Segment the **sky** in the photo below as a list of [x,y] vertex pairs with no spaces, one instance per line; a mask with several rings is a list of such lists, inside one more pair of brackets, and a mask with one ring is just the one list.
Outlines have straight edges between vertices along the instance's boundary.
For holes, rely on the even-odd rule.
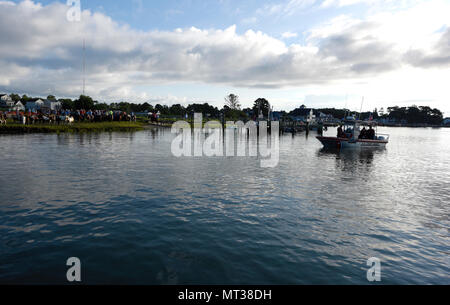
[[363,112],[390,106],[426,105],[442,109],[450,117],[450,94],[448,88],[450,74],[450,0],[417,1],[413,0],[244,0],[169,0],[163,1],[79,0],[81,15],[76,15],[76,1],[49,1],[45,0],[6,1],[0,0],[0,67],[0,93],[17,93],[37,96],[78,97],[83,91],[83,39],[86,46],[86,94],[101,102],[126,101],[140,103],[165,104],[207,102],[219,107],[224,104],[224,97],[231,93],[238,94],[243,107],[250,107],[257,98],[264,97],[270,101],[275,110],[291,110],[303,104],[316,108],[325,107],[348,108],[359,111],[364,96]]

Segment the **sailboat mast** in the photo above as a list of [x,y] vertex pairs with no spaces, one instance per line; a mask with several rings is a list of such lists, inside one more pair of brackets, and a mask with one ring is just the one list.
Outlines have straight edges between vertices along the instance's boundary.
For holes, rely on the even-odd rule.
[[359,121],[361,118],[361,114],[364,102],[364,96],[362,99],[360,111],[359,116]]
[[348,92],[346,95],[346,99],[345,108],[344,106],[345,111],[344,120],[347,119],[347,114],[348,110],[347,112],[348,98]]

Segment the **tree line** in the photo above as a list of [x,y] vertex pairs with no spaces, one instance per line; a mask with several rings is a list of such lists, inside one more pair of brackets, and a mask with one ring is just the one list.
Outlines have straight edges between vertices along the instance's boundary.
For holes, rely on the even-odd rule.
[[440,125],[444,118],[443,114],[439,109],[426,106],[419,106],[414,105],[407,107],[401,107],[397,106],[389,107],[385,110],[384,108],[377,109],[377,108],[370,112],[353,112],[347,109],[333,109],[335,108],[318,109],[318,111],[326,114],[330,114],[339,119],[343,119],[347,116],[354,116],[363,120],[367,120],[371,117],[375,120],[385,119],[386,120],[400,123],[417,124],[421,124]]
[[[153,105],[147,102],[138,104],[127,102],[121,102],[108,104],[99,102],[86,95],[82,95],[77,99],[58,99],[52,95],[47,96],[48,100],[60,101],[63,109],[79,110],[81,109],[100,110],[117,110],[130,113],[151,112],[158,112],[164,116],[172,116],[179,117],[190,116],[194,113],[202,113],[205,117],[216,118],[224,118],[238,120],[255,119],[261,112],[266,118],[270,110],[270,104],[268,100],[264,98],[259,98],[253,102],[253,108],[247,108],[241,109],[241,104],[238,96],[234,94],[229,94],[224,99],[224,106],[220,109],[207,103],[193,103],[186,106],[179,104],[175,104],[170,106],[159,104]],[[442,123],[443,119],[443,113],[438,109],[425,106],[417,106],[413,105],[408,107],[393,106],[386,109],[382,108],[379,110],[375,109],[369,112],[353,112],[348,109],[325,108],[313,109],[315,115],[322,113],[333,116],[334,118],[341,119],[352,115],[363,120],[367,120],[371,117],[374,119],[384,119],[412,124],[427,124],[438,125]],[[279,111],[282,118],[288,119],[299,115],[306,107],[304,105],[289,112],[283,111]],[[14,93],[9,95],[14,102],[21,101],[24,105],[30,101],[35,101],[40,98],[29,97],[25,95],[20,96]]]
[[[164,116],[174,116],[179,117],[190,116],[196,113],[202,113],[205,117],[218,118],[225,117],[231,119],[248,119],[259,110],[267,116],[269,108],[269,103],[266,99],[260,98],[255,101],[253,108],[249,108],[241,109],[241,106],[238,95],[232,94],[226,96],[223,108],[221,109],[206,102],[202,103],[193,103],[186,106],[179,104],[175,104],[170,106],[159,104],[153,105],[147,102],[141,103],[119,102],[107,104],[108,103],[101,103],[91,98],[90,96],[82,95],[77,99],[62,98],[58,99],[52,95],[47,96],[47,100],[60,101],[62,109],[79,110],[83,109],[88,110],[106,110],[121,111],[129,113],[133,112],[137,113],[148,112],[158,112]],[[14,93],[9,96],[16,102],[21,101],[25,106],[27,102],[33,102],[39,99],[45,99],[38,97],[30,97],[26,95],[20,96]]]

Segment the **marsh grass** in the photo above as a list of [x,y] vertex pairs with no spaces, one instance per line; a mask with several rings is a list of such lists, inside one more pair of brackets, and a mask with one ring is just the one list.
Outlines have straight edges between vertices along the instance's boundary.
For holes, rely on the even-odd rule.
[[121,132],[138,131],[144,129],[145,124],[141,122],[102,122],[100,123],[74,123],[70,125],[66,124],[55,125],[53,124],[44,124],[24,125],[15,123],[4,126],[0,126],[0,134],[10,134],[33,133],[63,133],[70,132],[74,133],[89,132]]

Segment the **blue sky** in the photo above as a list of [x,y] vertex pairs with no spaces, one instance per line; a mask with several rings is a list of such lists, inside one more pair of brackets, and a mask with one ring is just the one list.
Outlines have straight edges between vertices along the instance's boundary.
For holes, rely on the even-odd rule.
[[[94,12],[102,12],[116,20],[130,25],[134,28],[144,30],[169,30],[194,26],[198,28],[226,28],[234,24],[238,25],[238,32],[242,33],[249,29],[260,30],[274,36],[278,36],[287,31],[302,32],[307,30],[313,25],[339,14],[363,14],[367,5],[363,3],[342,7],[334,7],[318,10],[316,5],[305,5],[304,9],[281,15],[276,18],[262,14],[258,10],[264,11],[265,6],[272,6],[290,2],[288,1],[273,1],[251,0],[240,1],[236,0],[224,0],[220,1],[210,0],[167,0],[163,1],[129,0],[81,0],[82,9],[88,9]],[[45,4],[56,2],[53,0],[38,1]],[[66,1],[59,1],[65,4]],[[16,0],[13,2],[21,2]]]
[[304,103],[313,107],[325,107],[329,106],[359,108],[362,96],[366,97],[366,109],[396,105],[425,104],[441,108],[450,114],[448,103],[449,97],[443,88],[442,78],[449,75],[450,60],[447,55],[450,41],[449,23],[444,12],[450,8],[448,1],[386,0],[288,0],[268,1],[254,0],[238,1],[234,0],[208,1],[193,0],[167,1],[81,0],[82,19],[76,24],[65,21],[66,1],[0,1],[0,40],[13,42],[0,55],[0,61],[9,73],[0,78],[0,91],[75,97],[80,91],[80,64],[82,39],[87,41],[87,93],[99,100],[110,102],[120,100],[171,104],[207,101],[221,107],[224,96],[232,92],[239,95],[244,106],[249,106],[258,97],[267,97],[277,109],[290,110]]

